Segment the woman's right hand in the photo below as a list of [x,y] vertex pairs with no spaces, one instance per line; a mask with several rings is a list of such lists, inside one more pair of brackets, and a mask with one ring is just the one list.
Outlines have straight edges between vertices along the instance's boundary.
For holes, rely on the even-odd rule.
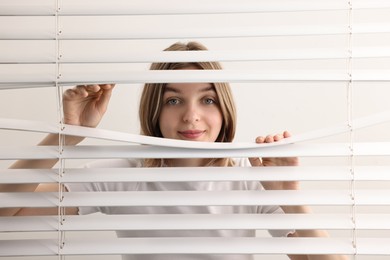
[[65,124],[76,125],[90,127],[95,127],[98,125],[107,109],[111,94],[115,84],[103,84],[99,85],[79,85],[71,89],[65,90],[63,97],[64,121]]
[[[64,123],[67,124],[91,127],[96,127],[102,118],[107,109],[111,94],[114,84],[104,84],[100,85],[80,85],[65,91],[63,95]],[[41,192],[58,192],[59,185],[54,183],[46,184],[0,184],[0,192],[32,192],[36,191]],[[49,208],[45,209],[37,208],[0,208],[0,216],[6,216],[23,215],[27,216],[36,215],[55,215],[59,212],[57,208]],[[13,163],[10,167],[12,169],[48,169],[53,167],[59,161],[56,159],[35,159],[33,160],[19,160]],[[48,134],[38,145],[52,146],[58,145],[59,141],[58,135],[54,134]],[[70,137],[65,139],[65,145],[75,145],[82,141],[83,137]],[[77,214],[78,208],[67,208],[67,214]]]

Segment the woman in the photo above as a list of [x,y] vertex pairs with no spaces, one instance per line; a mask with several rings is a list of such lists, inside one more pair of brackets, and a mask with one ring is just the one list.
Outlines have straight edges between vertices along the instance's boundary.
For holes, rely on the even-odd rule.
[[[235,134],[236,122],[236,111],[230,88],[227,83],[162,83],[158,84],[146,84],[142,93],[139,112],[142,134],[149,136],[193,141],[216,142],[232,142]],[[147,182],[66,184],[67,191],[149,191],[172,190],[251,190],[272,189],[298,189],[298,182],[269,182],[261,183],[253,181],[227,182]],[[215,207],[211,206],[195,207],[184,206],[178,207],[94,207],[68,208],[66,214],[87,214],[97,212],[108,214],[211,214],[257,213],[262,214],[307,213],[311,210],[304,206],[233,206]],[[65,92],[63,97],[64,117],[64,124],[96,127],[102,118],[107,108],[114,84],[96,85],[78,86]],[[298,158],[258,158],[242,159],[224,158],[220,159],[198,158],[184,158],[182,159],[128,159],[101,161],[87,165],[87,167],[184,167],[219,166],[234,167],[298,165]],[[119,237],[179,237],[186,236],[209,237],[255,237],[255,230],[208,230],[200,231],[117,231]],[[231,255],[127,255],[123,259],[211,259],[238,259],[242,260],[253,259],[250,255],[235,256]],[[218,62],[199,62],[197,63],[156,63],[151,65],[151,70],[177,70],[222,69]],[[57,191],[58,184],[41,184],[39,185],[2,185],[1,191]],[[57,209],[7,209],[1,211],[1,215],[30,215],[57,214]],[[51,168],[56,164],[56,160],[17,161],[11,168]],[[274,236],[302,236],[323,237],[328,235],[323,231],[314,230],[304,231],[280,231],[269,231]],[[201,44],[194,42],[186,44],[178,43],[172,45],[165,51],[206,50]],[[303,256],[293,255],[291,259],[333,260],[346,258],[342,256],[318,255]],[[257,138],[256,143],[268,143],[278,141],[291,135],[287,132],[280,134]],[[58,145],[58,135],[48,135],[39,145]],[[81,137],[66,136],[66,145],[75,145],[82,141]]]

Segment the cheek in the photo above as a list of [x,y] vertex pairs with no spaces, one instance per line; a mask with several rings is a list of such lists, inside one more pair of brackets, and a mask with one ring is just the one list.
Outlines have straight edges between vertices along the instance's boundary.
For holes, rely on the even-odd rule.
[[214,130],[218,131],[216,130],[220,131],[222,126],[223,119],[222,117],[222,113],[218,110],[217,110],[212,113],[209,113],[210,124],[211,123],[216,129]]
[[167,137],[167,134],[168,136],[170,130],[174,124],[173,117],[174,119],[174,116],[172,112],[166,111],[164,108],[161,112],[159,119],[159,125],[161,133],[163,137]]
[[161,112],[158,123],[159,125],[160,130],[163,136],[164,136],[165,129],[166,127],[164,123],[167,121],[166,116],[167,114],[163,112]]

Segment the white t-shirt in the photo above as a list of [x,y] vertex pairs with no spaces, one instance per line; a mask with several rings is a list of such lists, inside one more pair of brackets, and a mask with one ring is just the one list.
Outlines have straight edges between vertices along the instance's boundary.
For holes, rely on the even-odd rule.
[[[165,191],[163,190],[178,191],[198,190],[207,191],[242,190],[259,190],[263,189],[262,185],[256,181],[224,181],[222,182],[121,182],[99,183],[70,183],[66,185],[69,192],[108,191]],[[256,214],[282,214],[284,213],[279,206],[191,206],[169,207],[158,206],[152,207],[79,207],[79,215],[89,214],[99,212],[106,214]],[[126,231],[116,231],[118,237],[256,237],[256,230],[251,230],[185,230],[176,231],[162,230],[153,230],[149,231],[141,230],[130,230]],[[124,255],[123,260],[173,260],[177,259],[184,260],[198,259],[205,260],[250,260],[254,258],[250,255],[224,255],[220,256],[216,255]],[[102,160],[86,165],[87,168],[110,168],[133,167],[143,167],[142,160],[134,159],[117,159],[115,160]],[[270,235],[278,237],[285,236],[292,232],[289,230],[269,230]],[[246,159],[235,159],[235,167],[250,167],[250,162]]]

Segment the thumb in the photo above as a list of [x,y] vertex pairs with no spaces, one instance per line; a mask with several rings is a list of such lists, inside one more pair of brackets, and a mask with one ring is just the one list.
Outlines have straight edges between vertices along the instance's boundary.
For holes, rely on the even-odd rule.
[[256,158],[248,158],[250,162],[253,167],[262,166],[263,166],[262,161],[259,157],[254,157]]

